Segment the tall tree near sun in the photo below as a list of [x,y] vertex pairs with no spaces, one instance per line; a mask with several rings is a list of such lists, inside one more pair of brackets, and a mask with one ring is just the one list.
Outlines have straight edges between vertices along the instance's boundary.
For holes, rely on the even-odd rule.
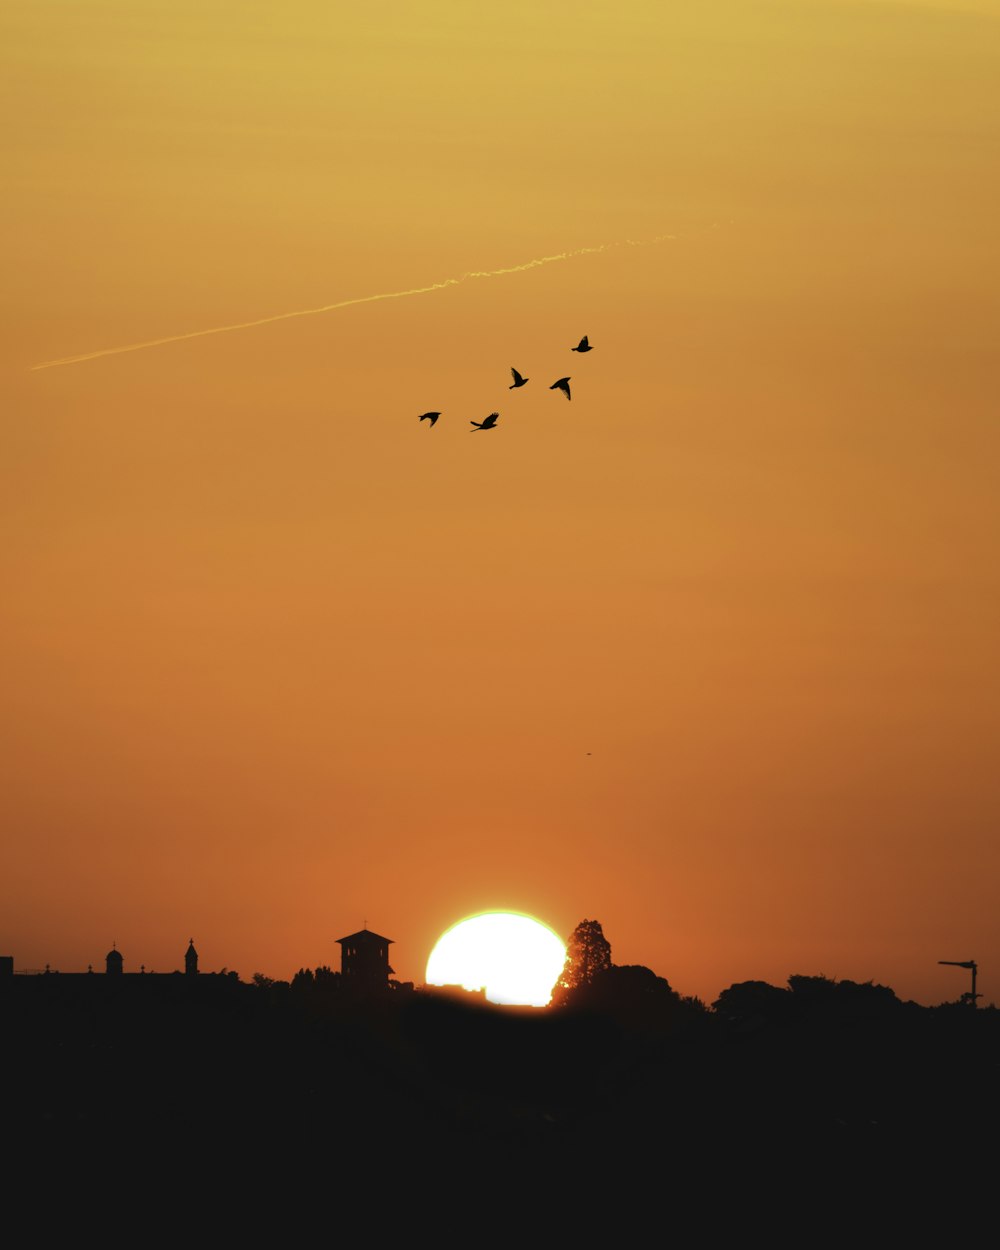
[[600,921],[585,919],[577,925],[567,942],[567,957],[563,971],[553,990],[552,1005],[560,1005],[566,1003],[574,990],[592,983],[597,975],[612,967],[611,946],[604,934]]

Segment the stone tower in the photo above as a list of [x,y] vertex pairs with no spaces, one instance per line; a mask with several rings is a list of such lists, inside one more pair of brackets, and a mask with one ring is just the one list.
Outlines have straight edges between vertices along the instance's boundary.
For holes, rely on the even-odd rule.
[[346,984],[365,990],[386,990],[389,975],[394,971],[389,965],[388,948],[392,940],[365,929],[337,940],[342,948],[342,976]]

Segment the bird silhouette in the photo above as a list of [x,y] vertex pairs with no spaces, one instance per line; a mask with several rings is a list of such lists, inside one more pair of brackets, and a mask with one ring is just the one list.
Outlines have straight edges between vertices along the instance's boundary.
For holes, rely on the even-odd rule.
[[485,418],[483,422],[479,423],[470,420],[470,424],[478,430],[486,430],[495,428],[499,414],[495,412]]
[[441,414],[440,412],[429,412],[422,414],[418,417],[418,421],[422,422],[425,420],[429,420],[432,429]]
[[511,367],[511,372],[513,379],[513,385],[508,389],[513,389],[518,388],[526,384],[529,379],[524,377],[515,369]]
[[588,336],[585,335],[580,341],[579,346],[570,349],[573,351],[581,353],[585,353],[593,350],[588,341]]
[[569,401],[571,398],[569,382],[571,378],[565,377],[556,381],[549,389],[554,390],[558,389],[563,392]]

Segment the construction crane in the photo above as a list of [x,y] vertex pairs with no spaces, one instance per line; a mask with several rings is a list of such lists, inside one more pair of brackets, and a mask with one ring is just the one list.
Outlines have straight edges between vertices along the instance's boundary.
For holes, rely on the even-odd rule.
[[974,1009],[976,1006],[977,1000],[980,995],[976,993],[977,964],[975,960],[961,961],[952,961],[942,960],[937,962],[941,965],[954,966],[966,969],[971,971],[971,991],[962,995],[962,1000],[970,1003]]

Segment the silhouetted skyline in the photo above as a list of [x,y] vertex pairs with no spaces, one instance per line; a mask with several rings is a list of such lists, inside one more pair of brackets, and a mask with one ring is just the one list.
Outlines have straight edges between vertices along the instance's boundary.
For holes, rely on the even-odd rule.
[[[435,989],[423,984],[423,976],[407,981],[398,981],[389,962],[389,947],[395,941],[364,927],[334,942],[340,947],[340,975],[346,984],[365,991],[383,991],[391,987]],[[552,1006],[562,1006],[581,987],[595,982],[616,967],[612,958],[612,948],[598,920],[582,920],[566,938],[566,964],[564,972],[553,985]],[[142,976],[179,975],[178,968],[160,973],[143,963],[126,967],[125,957],[115,940],[104,958],[104,974],[110,976]],[[46,964],[43,968],[15,967],[15,956],[0,956],[0,976],[28,975],[91,976],[96,974],[94,963],[89,964],[85,972],[77,969],[66,970]],[[939,1005],[956,1003],[975,1008],[984,995],[976,990],[978,962],[938,960],[938,964],[959,967],[972,973],[971,989],[940,1000]],[[715,1004],[743,1001],[750,987],[762,985],[764,994],[778,993],[775,987],[761,980],[732,983]],[[798,979],[816,985],[866,988],[875,984],[872,978],[862,982],[819,975]],[[191,937],[183,954],[184,974],[192,978],[200,973],[198,952]],[[256,969],[253,976],[240,978],[244,981],[276,983],[281,979]],[[239,978],[239,974],[225,967],[221,969],[221,976]],[[675,969],[673,975],[683,974],[683,969]],[[796,977],[789,981],[794,991]],[[702,1001],[690,994],[690,1001]],[[652,978],[658,974],[646,969]],[[301,963],[300,974],[307,965]]]

